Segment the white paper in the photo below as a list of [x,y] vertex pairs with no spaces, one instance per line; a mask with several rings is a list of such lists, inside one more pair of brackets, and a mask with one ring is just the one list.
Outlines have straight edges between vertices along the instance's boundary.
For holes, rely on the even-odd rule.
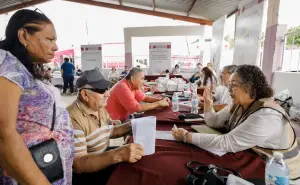
[[177,140],[173,137],[172,132],[173,131],[156,131],[156,139],[164,140],[168,140],[175,141]]
[[145,155],[150,155],[154,153],[155,153],[155,149],[156,129],[156,117],[152,116],[150,117],[146,117],[134,119],[132,121],[132,127],[134,143],[137,143],[143,146]]
[[[223,134],[218,131],[209,127],[206,125],[192,125],[191,128],[192,128],[198,132],[198,133],[209,134],[213,134],[219,135]],[[203,149],[208,151],[216,155],[221,156],[222,156],[228,152],[219,151],[215,151],[204,148]]]
[[222,156],[226,154],[228,152],[215,151],[203,148],[201,148],[212,153],[221,157]]

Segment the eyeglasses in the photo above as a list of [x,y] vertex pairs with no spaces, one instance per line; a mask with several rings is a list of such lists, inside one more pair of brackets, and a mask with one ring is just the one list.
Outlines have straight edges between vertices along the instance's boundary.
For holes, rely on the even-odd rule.
[[85,90],[83,89],[88,90],[95,92],[99,94],[104,94],[107,90],[108,92],[108,88],[104,89],[92,88],[82,88],[79,90]]
[[241,87],[242,83],[238,82],[234,82],[236,83],[230,83],[228,84],[228,88],[231,89],[239,87]]

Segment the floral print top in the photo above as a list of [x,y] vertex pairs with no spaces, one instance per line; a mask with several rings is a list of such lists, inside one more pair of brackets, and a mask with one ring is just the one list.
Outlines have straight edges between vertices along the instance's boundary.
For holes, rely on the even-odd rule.
[[[17,131],[22,136],[27,147],[30,147],[52,138],[56,140],[59,148],[64,170],[64,178],[53,183],[53,185],[72,185],[72,168],[74,151],[73,132],[68,112],[63,106],[59,104],[60,99],[58,90],[50,84],[33,78],[33,77],[21,62],[10,53],[0,49],[0,77],[3,77],[19,86],[22,89],[18,111],[17,124]],[[0,168],[0,185],[18,185],[18,182],[12,178],[6,175],[5,170]],[[53,110],[54,101],[56,104],[56,117],[54,130],[52,133],[50,130],[52,122]]]

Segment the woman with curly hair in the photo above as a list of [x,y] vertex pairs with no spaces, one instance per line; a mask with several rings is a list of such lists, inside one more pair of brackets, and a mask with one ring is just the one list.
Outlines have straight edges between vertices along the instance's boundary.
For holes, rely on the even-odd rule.
[[273,98],[274,92],[267,82],[266,78],[261,70],[257,66],[247,65],[240,65],[237,69],[230,77],[229,88],[230,95],[232,98],[234,105],[230,107],[225,108],[221,111],[216,113],[213,108],[213,96],[210,88],[206,88],[204,94],[204,115],[206,124],[210,127],[215,128],[224,128],[228,133],[220,135],[213,134],[191,133],[183,129],[173,129],[173,135],[177,140],[181,140],[212,151],[225,152],[238,152],[252,148],[261,154],[265,154],[271,156],[274,150],[279,150],[283,152],[286,163],[290,169],[290,178],[295,179],[300,177],[300,164],[299,166],[300,156],[294,132],[287,115],[281,107],[275,103]]

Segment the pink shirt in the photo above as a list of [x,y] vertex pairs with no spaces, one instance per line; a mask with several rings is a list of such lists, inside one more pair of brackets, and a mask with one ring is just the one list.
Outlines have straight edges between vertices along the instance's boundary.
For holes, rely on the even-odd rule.
[[127,79],[123,79],[114,86],[110,91],[110,96],[107,103],[106,109],[113,120],[119,120],[124,121],[128,119],[129,115],[135,112],[139,112],[141,111],[141,107],[140,102],[145,98],[145,94],[140,90],[132,90],[129,84],[126,80]]

